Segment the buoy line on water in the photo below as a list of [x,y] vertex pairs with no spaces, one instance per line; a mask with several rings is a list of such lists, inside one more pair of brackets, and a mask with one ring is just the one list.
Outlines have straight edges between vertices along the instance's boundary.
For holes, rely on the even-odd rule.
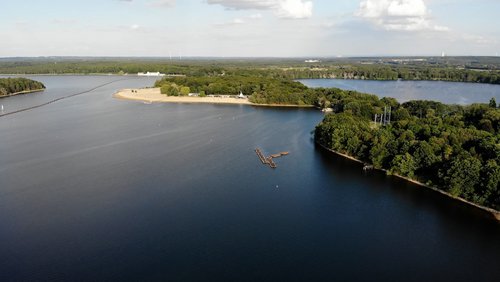
[[138,78],[129,78],[125,79],[120,79],[105,83],[84,91],[57,98],[41,104],[29,107],[6,113],[2,113],[0,114],[0,118],[9,115],[31,110],[45,106],[55,102],[73,97],[91,92],[97,89],[116,82],[128,80],[137,79]]

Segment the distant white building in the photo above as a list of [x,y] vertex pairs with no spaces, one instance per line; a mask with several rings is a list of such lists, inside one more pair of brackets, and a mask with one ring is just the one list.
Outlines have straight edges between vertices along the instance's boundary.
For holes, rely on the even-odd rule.
[[321,61],[319,60],[313,59],[309,59],[304,61],[306,62],[304,63],[318,63]]
[[140,72],[136,75],[141,76],[164,76],[166,75],[159,72],[149,72],[143,73],[145,72]]

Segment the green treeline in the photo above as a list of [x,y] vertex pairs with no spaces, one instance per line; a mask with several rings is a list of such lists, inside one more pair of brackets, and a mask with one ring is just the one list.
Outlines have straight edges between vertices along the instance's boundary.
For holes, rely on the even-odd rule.
[[[438,102],[426,101],[412,101],[400,104],[393,99],[378,99],[370,95],[365,97],[361,96],[356,98],[344,95],[331,95],[326,98],[331,101],[335,113],[327,115],[315,129],[315,141],[333,150],[350,155],[392,173],[414,179],[475,203],[500,210],[500,111],[493,98],[489,105],[475,104],[469,106],[447,105]],[[392,106],[391,123],[384,125],[374,122],[374,114],[382,115],[385,106]]]
[[24,78],[0,78],[0,97],[6,96],[20,92],[27,91],[31,91],[45,89],[45,86],[40,82]]
[[66,74],[70,73],[87,74],[135,74],[139,72],[156,71],[168,74],[176,74],[199,77],[228,75],[235,76],[252,76],[283,79],[331,78],[350,79],[385,80],[433,80],[482,83],[500,84],[500,70],[496,69],[481,69],[481,65],[473,69],[462,61],[454,62],[396,64],[390,61],[370,61],[370,64],[365,64],[360,60],[337,60],[321,62],[310,64],[295,60],[221,60],[190,60],[184,61],[176,60],[172,61],[163,59],[128,59],[114,60],[97,58],[90,60],[62,60],[58,61],[44,60],[26,60],[0,61],[0,73],[11,74]]
[[425,80],[442,81],[465,82],[487,83],[494,84],[500,84],[500,72],[496,71],[480,71],[463,69],[436,67],[417,67],[395,66],[389,66],[371,65],[367,66],[361,65],[351,65],[349,66],[341,66],[334,68],[300,69],[291,69],[283,71],[283,77],[294,79],[315,78],[328,78],[351,79],[382,80]]
[[137,74],[138,72],[155,71],[171,74],[179,74],[193,76],[201,76],[219,73],[223,71],[221,67],[213,63],[173,63],[161,60],[127,60],[91,60],[87,61],[83,60],[67,61],[66,60],[60,61],[14,61],[0,62],[0,73],[9,74],[119,74]]

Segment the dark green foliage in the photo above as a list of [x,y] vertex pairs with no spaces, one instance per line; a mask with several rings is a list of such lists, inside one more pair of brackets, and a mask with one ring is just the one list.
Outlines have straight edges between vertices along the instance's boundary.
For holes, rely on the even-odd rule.
[[445,189],[451,194],[455,196],[459,196],[466,199],[474,200],[475,188],[479,183],[480,178],[481,162],[479,159],[474,157],[466,152],[461,152],[458,156],[454,157],[450,162],[445,164],[440,175],[442,178]]
[[161,84],[160,91],[161,93],[170,96],[179,96],[180,94],[180,88],[174,83],[166,83],[162,85]]
[[[316,141],[336,151],[354,156],[379,168],[426,183],[473,202],[500,210],[500,109],[490,107],[486,104],[476,104],[468,106],[446,105],[431,101],[411,101],[400,105],[386,99],[374,99],[370,95],[358,94],[354,96],[337,96],[331,107],[338,104],[334,114],[327,115],[321,123],[316,127],[315,134]],[[380,113],[380,109],[388,104],[394,108],[391,124],[384,126],[374,123],[367,113]],[[361,105],[367,105],[366,109],[361,110]]]
[[181,94],[186,95],[191,91],[197,93],[203,92],[206,95],[237,95],[241,92],[245,95],[250,96],[250,101],[262,104],[285,104],[312,105],[316,101],[315,92],[310,90],[301,83],[283,79],[279,79],[251,76],[224,75],[211,77],[206,76],[202,77],[167,77],[156,82],[156,87],[161,87],[163,94],[168,86],[173,85],[179,85]]
[[497,106],[495,98],[491,98],[489,102],[489,107],[496,108]]
[[0,78],[0,97],[6,96],[20,92],[38,90],[45,89],[45,86],[40,82],[24,78]]

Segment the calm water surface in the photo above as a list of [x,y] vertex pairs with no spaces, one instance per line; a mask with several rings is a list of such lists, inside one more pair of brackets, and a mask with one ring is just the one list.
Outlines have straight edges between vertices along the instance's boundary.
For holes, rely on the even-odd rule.
[[434,100],[449,104],[457,104],[486,103],[493,97],[500,102],[500,85],[450,82],[434,81],[381,81],[359,80],[329,79],[304,79],[306,80],[298,80],[309,87],[334,87],[343,89],[375,94],[381,97],[392,97],[401,102],[413,100]]
[[[43,82],[49,87],[46,92],[0,99],[8,111],[95,87],[111,81],[115,82],[86,94],[57,102],[44,107],[0,118],[0,281],[38,280],[92,280],[249,281],[272,280],[297,281],[430,281],[441,280],[464,281],[500,281],[500,226],[441,196],[400,180],[376,173],[364,174],[358,164],[326,154],[314,146],[310,132],[322,118],[322,113],[312,110],[258,108],[240,105],[153,104],[112,99],[112,94],[119,88],[149,86],[154,79],[146,78],[124,80],[120,77],[62,76],[32,77]],[[253,151],[258,145],[267,153],[289,151],[290,155],[276,160],[278,168],[274,170],[262,165]]]

